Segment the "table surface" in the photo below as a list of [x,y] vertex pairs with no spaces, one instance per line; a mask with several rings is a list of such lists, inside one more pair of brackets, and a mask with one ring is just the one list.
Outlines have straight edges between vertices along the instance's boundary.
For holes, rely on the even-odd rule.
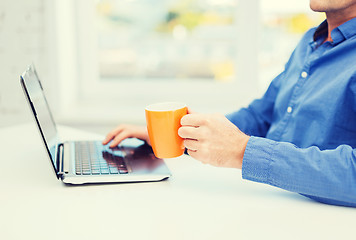
[[[172,173],[172,177],[163,182],[105,184],[73,186],[68,186],[57,180],[52,170],[39,134],[34,123],[0,129],[0,190],[1,194],[0,219],[0,239],[111,239],[219,239],[355,239],[354,224],[356,220],[356,209],[321,204],[299,195],[262,184],[241,180],[241,170],[220,168],[202,164],[187,156],[165,160]],[[67,140],[102,139],[102,136],[59,125],[60,138]]]

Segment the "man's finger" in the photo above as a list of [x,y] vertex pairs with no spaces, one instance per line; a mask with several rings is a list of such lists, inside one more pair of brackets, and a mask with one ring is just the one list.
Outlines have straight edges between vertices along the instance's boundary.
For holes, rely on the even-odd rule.
[[112,142],[111,141],[110,147],[112,147],[112,148],[117,146],[117,145],[121,143],[121,141],[122,141],[127,138],[130,137],[130,136],[131,135],[126,132],[121,132],[120,134],[116,135],[116,136]]
[[198,151],[200,150],[194,151],[196,150],[190,150],[188,149],[187,151],[190,156],[196,160],[204,164],[208,164],[209,163],[206,159],[202,158],[201,154],[202,153]]
[[193,139],[197,140],[200,139],[199,128],[197,127],[187,126],[183,126],[178,129],[178,134],[181,138],[188,139]]
[[197,159],[197,155],[198,155],[197,151],[193,150],[187,149],[187,153],[192,157],[195,159]]
[[189,150],[197,151],[199,148],[199,142],[197,140],[189,139],[185,139],[184,142],[184,146]]
[[191,113],[193,114],[188,114],[182,117],[181,120],[181,125],[184,126],[191,126],[198,127],[204,124],[206,120],[205,121],[204,115],[195,113]]
[[116,128],[107,134],[107,135],[103,141],[102,144],[106,145],[107,144],[113,139],[114,139],[116,135],[118,135],[122,130],[123,132],[123,128],[120,124],[120,126]]
[[109,132],[103,141],[102,144],[105,145],[109,143],[115,136],[113,132],[110,132],[110,134]]

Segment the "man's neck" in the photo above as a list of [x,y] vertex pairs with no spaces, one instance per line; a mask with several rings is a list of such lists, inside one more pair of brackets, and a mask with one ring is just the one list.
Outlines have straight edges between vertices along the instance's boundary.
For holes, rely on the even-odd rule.
[[325,40],[324,42],[328,41],[332,42],[331,34],[332,30],[336,28],[346,22],[356,17],[356,5],[352,5],[354,6],[348,7],[348,8],[336,11],[326,12],[326,16],[328,24],[328,36]]

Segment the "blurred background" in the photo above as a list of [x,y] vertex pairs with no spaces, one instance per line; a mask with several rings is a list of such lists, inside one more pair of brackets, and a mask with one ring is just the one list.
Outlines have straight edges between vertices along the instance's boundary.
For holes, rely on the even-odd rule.
[[288,58],[305,31],[321,23],[325,18],[323,14],[312,12],[309,8],[309,0],[251,0],[247,1],[237,0],[25,0],[0,0],[0,127],[33,121],[19,82],[19,76],[31,62],[36,66],[55,119],[59,123],[104,134],[119,123],[145,124],[144,107],[149,104],[162,101],[183,101],[195,111],[228,113],[247,105],[253,99],[261,96],[273,78],[282,71]]

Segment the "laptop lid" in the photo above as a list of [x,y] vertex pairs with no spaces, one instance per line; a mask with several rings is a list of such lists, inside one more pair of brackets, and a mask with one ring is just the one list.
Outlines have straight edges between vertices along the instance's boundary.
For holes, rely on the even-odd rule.
[[58,133],[55,122],[52,115],[41,84],[35,69],[32,64],[20,77],[20,81],[25,94],[35,119],[43,141],[47,151],[49,157],[57,178],[59,178],[58,172],[59,168],[59,163],[57,159],[57,155],[59,140]]

